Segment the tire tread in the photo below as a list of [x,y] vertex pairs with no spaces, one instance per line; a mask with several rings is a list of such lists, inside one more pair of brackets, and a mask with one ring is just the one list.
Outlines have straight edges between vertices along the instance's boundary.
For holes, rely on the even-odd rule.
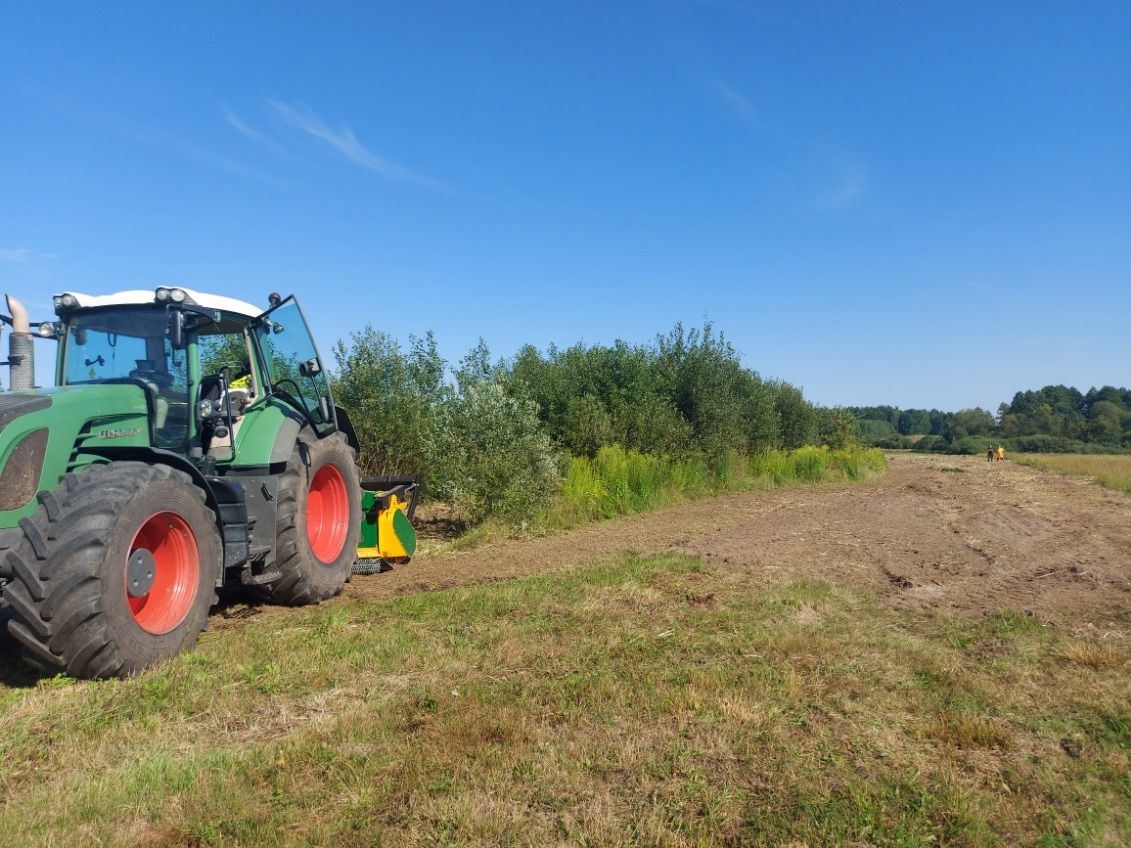
[[[57,489],[39,496],[40,507],[34,515],[19,522],[24,538],[5,554],[12,576],[2,589],[3,598],[11,611],[8,631],[21,647],[24,660],[50,673],[64,672],[77,677],[105,677],[134,670],[108,631],[102,613],[100,565],[103,557],[86,554],[105,548],[114,533],[118,509],[133,494],[152,481],[174,479],[186,488],[196,489],[190,476],[172,467],[134,462],[95,464],[78,473],[65,475]],[[209,604],[217,601],[214,587]]]

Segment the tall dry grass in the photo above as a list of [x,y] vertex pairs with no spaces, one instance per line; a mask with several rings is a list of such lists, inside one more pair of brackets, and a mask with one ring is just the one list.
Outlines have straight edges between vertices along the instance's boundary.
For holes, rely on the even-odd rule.
[[1104,487],[1125,492],[1131,493],[1131,455],[1111,455],[1055,454],[1018,454],[1013,457],[1017,462],[1029,466],[1075,476],[1089,477]]

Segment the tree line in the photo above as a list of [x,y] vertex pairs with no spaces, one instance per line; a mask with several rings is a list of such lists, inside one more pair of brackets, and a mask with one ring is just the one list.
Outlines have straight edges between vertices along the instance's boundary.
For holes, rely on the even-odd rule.
[[491,514],[528,515],[559,486],[571,457],[592,457],[611,446],[646,455],[678,459],[692,457],[721,472],[733,457],[818,444],[842,447],[855,439],[855,419],[844,410],[817,408],[788,382],[766,379],[743,365],[735,347],[709,324],[692,329],[680,324],[646,344],[577,345],[541,350],[527,345],[510,358],[495,358],[483,340],[455,365],[440,356],[434,336],[412,337],[406,345],[369,325],[335,345],[334,396],[348,410],[362,446],[359,462],[367,472],[376,474],[412,472],[426,474],[431,495],[454,504],[472,521]]
[[853,407],[849,409],[858,420],[860,437],[866,442],[882,447],[912,447],[916,449],[963,453],[981,453],[992,443],[1001,443],[1014,450],[1029,452],[1095,452],[1131,450],[1131,389],[1106,386],[1082,392],[1074,387],[1056,385],[1034,390],[1017,392],[1009,403],[1002,403],[995,414],[980,407],[947,413],[936,409],[902,409],[892,406]]

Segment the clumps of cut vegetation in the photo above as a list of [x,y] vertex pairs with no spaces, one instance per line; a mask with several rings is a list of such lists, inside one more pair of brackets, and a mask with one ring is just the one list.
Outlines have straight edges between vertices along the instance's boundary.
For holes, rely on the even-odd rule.
[[1127,666],[1131,661],[1126,657],[1108,648],[1093,644],[1074,642],[1063,647],[1059,652],[1059,656],[1066,661],[1085,666],[1097,670]]
[[1012,728],[1005,722],[981,716],[963,716],[945,715],[929,724],[924,731],[927,738],[962,749],[1007,749],[1012,745]]
[[1068,640],[1032,617],[1008,613],[974,622],[896,610],[823,582],[759,586],[742,570],[668,554],[650,559],[633,558],[471,588],[418,594],[378,603],[353,600],[289,612],[284,627],[269,613],[202,637],[199,648],[133,680],[85,683],[59,679],[0,693],[0,838],[5,846],[91,844],[133,846],[354,845],[391,844],[492,846],[637,844],[692,848],[737,845],[1117,845],[1131,837],[1131,700],[1123,667],[1067,661],[1086,640]]
[[1131,455],[1018,454],[1012,458],[1021,464],[1074,476],[1088,477],[1100,485],[1114,490],[1131,493]]
[[955,466],[941,466],[939,470],[950,473],[965,473],[965,469]]

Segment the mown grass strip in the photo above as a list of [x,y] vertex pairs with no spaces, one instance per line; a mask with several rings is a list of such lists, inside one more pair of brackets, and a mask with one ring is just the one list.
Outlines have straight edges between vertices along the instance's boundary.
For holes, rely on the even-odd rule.
[[1116,845],[1131,836],[1131,712],[1126,657],[1119,649],[1062,635],[1030,617],[1009,611],[976,623],[897,612],[841,588],[806,582],[758,588],[752,572],[672,554],[382,602],[339,601],[321,608],[266,614],[204,638],[198,650],[133,680],[86,683],[58,680],[4,692],[0,708],[0,837],[5,845],[623,845]]

